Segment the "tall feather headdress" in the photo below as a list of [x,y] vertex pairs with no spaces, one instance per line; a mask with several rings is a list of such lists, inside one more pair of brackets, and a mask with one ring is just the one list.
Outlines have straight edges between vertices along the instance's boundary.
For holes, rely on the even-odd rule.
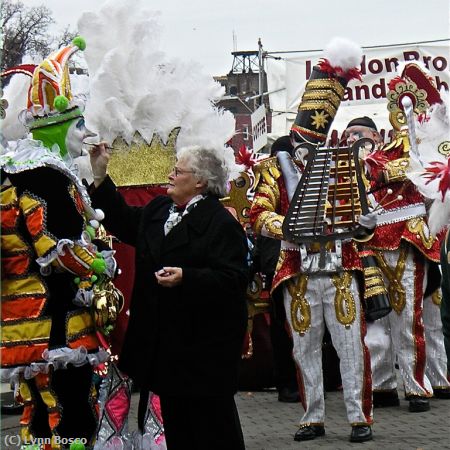
[[195,145],[219,148],[234,134],[234,118],[231,113],[220,110],[213,105],[224,93],[223,88],[209,76],[203,74],[198,63],[170,59],[159,50],[158,43],[161,30],[157,14],[147,8],[148,2],[136,0],[131,9],[129,2],[122,0],[109,0],[98,13],[84,13],[78,23],[78,28],[90,43],[85,56],[90,75],[90,98],[86,108],[85,115],[88,128],[98,133],[101,139],[110,143],[115,148],[109,167],[110,174],[118,185],[147,185],[167,182],[167,176],[174,164],[176,148]]

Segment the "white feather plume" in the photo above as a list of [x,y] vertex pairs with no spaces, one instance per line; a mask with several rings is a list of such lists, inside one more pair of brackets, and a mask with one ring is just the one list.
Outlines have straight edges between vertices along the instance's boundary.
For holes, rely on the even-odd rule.
[[324,56],[333,67],[339,67],[345,71],[357,67],[361,64],[363,53],[361,47],[354,42],[346,38],[338,37],[334,37],[327,45],[324,51]]
[[429,218],[430,230],[433,235],[439,232],[442,228],[450,223],[450,192],[446,193],[444,200],[442,200],[442,195],[439,189],[439,178],[429,182],[424,175],[427,169],[433,162],[448,163],[448,156],[438,151],[440,145],[447,142],[447,146],[450,146],[450,93],[442,89],[440,92],[442,103],[438,103],[434,105],[427,111],[426,120],[420,122],[416,120],[416,135],[418,142],[418,148],[419,154],[418,158],[412,151],[410,154],[410,166],[407,176],[417,187],[422,194],[427,198],[434,201],[429,211]]
[[422,176],[426,169],[431,163],[436,161],[446,163],[448,157],[438,151],[439,146],[444,142],[450,142],[450,119],[449,115],[450,107],[450,95],[448,91],[441,90],[440,94],[443,103],[438,103],[429,108],[426,115],[426,119],[422,121],[416,121],[415,125],[418,144],[419,159],[411,151],[411,168],[408,175],[414,183],[425,196],[432,199],[437,198],[441,195],[437,189],[438,180],[426,184],[427,179]]
[[5,119],[2,120],[1,129],[2,134],[7,141],[13,141],[27,137],[28,129],[18,119],[19,113],[27,108],[27,95],[30,84],[30,77],[20,73],[13,75],[9,83],[4,89],[4,93],[3,97],[7,100],[8,104],[6,111]]
[[229,147],[224,147],[222,155],[224,164],[228,174],[227,179],[228,181],[232,181],[238,178],[241,174],[241,172],[245,171],[245,166],[236,163],[235,156],[233,149]]
[[430,231],[433,236],[437,235],[439,232],[450,224],[450,198],[447,194],[443,202],[440,197],[434,201],[431,206],[429,212],[429,217],[428,222]]
[[158,49],[161,30],[158,14],[147,9],[145,1],[135,0],[131,8],[126,0],[109,0],[98,13],[84,13],[78,23],[79,32],[86,40],[85,56],[90,74],[90,99],[86,107],[85,116],[88,128],[98,133],[102,139],[110,143],[119,135],[130,143],[136,130],[149,142],[155,132],[165,141],[173,127],[182,127],[177,142],[178,148],[192,144],[214,146],[223,145],[234,133],[234,118],[231,113],[222,111],[213,106],[213,102],[218,100],[224,93],[224,89],[213,78],[202,73],[198,63],[170,59]]

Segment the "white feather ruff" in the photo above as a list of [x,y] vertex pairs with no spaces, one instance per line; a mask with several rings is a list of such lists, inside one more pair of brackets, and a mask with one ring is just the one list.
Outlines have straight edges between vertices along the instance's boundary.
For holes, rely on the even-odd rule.
[[165,141],[174,127],[181,127],[176,147],[192,145],[222,146],[234,133],[234,118],[231,113],[218,110],[212,103],[224,94],[223,88],[209,76],[202,73],[198,63],[169,59],[158,48],[161,27],[158,20],[158,14],[146,9],[144,0],[135,0],[132,6],[126,0],[109,0],[98,13],[84,13],[78,23],[79,32],[86,40],[87,45],[85,55],[90,75],[90,99],[86,107],[85,116],[88,128],[98,133],[101,139],[110,143],[119,135],[130,143],[136,130],[149,142],[155,132]]
[[243,165],[236,164],[234,152],[232,148],[228,147],[223,149],[224,150],[222,155],[224,167],[226,168],[228,174],[227,178],[229,182],[230,181],[237,179],[240,175],[241,172],[245,171],[245,166]]
[[15,74],[11,79],[8,85],[4,89],[4,97],[8,102],[5,119],[2,120],[1,131],[6,141],[13,141],[24,138],[28,135],[28,130],[22,122],[18,120],[19,113],[27,108],[27,95],[30,84],[30,78],[23,74]]
[[338,37],[334,37],[327,45],[324,51],[324,56],[333,67],[339,67],[345,71],[357,67],[361,64],[363,53],[361,47],[354,42],[346,38]]
[[441,198],[437,199],[433,202],[429,211],[429,226],[431,234],[435,236],[443,229],[450,225],[450,197],[447,195],[442,203]]
[[450,95],[448,91],[441,90],[440,94],[443,103],[433,105],[427,112],[427,119],[421,123],[417,121],[415,125],[418,144],[419,158],[412,151],[410,154],[410,168],[407,174],[408,178],[414,183],[422,194],[427,198],[434,201],[429,211],[429,217],[430,231],[434,235],[444,227],[450,223],[450,193],[447,192],[442,202],[442,195],[438,187],[440,180],[436,179],[427,184],[428,179],[424,177],[425,170],[433,162],[439,162],[447,164],[447,156],[438,152],[439,145],[445,142],[450,142]]

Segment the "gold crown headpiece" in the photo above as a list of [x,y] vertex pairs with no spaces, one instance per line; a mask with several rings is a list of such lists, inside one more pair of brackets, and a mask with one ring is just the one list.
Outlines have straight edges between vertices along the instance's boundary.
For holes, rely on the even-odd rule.
[[109,175],[117,186],[138,186],[158,184],[165,184],[168,180],[168,175],[172,170],[176,161],[176,142],[181,128],[177,127],[171,131],[165,144],[158,134],[153,134],[151,142],[148,144],[139,132],[135,133],[130,145],[122,138],[117,138],[113,141],[111,159],[108,168]]
[[439,93],[431,77],[416,63],[408,63],[404,68],[401,75],[394,78],[388,83],[389,90],[387,94],[388,103],[389,119],[394,129],[398,131],[406,124],[406,118],[403,110],[402,99],[408,96],[413,105],[414,113],[419,114],[423,113],[432,105],[442,101]]

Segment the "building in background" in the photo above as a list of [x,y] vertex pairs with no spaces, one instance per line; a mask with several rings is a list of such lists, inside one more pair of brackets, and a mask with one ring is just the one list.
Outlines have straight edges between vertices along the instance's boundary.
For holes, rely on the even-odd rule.
[[268,92],[267,79],[267,75],[263,66],[260,47],[260,51],[236,51],[232,52],[233,58],[233,63],[230,71],[227,75],[214,77],[225,89],[225,96],[218,102],[218,106],[230,111],[234,115],[236,122],[235,129],[236,131],[230,143],[236,153],[244,144],[248,149],[253,149],[253,138],[251,116],[262,103],[266,109],[266,133],[271,133],[271,113],[268,95],[263,95]]

